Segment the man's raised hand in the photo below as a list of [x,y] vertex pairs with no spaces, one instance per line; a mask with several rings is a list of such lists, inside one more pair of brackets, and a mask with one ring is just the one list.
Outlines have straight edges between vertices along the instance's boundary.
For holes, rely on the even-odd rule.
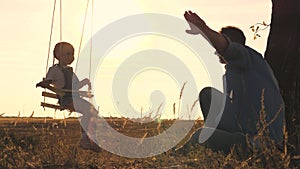
[[203,30],[206,26],[206,24],[197,14],[190,11],[185,11],[184,16],[190,27],[190,30],[186,30],[187,33],[192,34],[201,34]]

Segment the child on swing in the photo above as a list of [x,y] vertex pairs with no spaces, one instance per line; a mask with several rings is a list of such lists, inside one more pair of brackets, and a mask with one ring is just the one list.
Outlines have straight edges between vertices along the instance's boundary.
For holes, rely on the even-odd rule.
[[[44,80],[35,86],[45,87],[51,84],[56,88],[59,89],[74,90],[78,90],[87,84],[89,89],[91,89],[91,85],[90,80],[86,78],[80,81],[76,75],[73,71],[72,67],[68,66],[74,61],[74,47],[70,43],[64,42],[60,42],[55,45],[53,53],[54,57],[60,62],[50,67]],[[94,106],[87,101],[81,98],[79,93],[74,92],[68,92],[60,98],[59,96],[59,104],[66,107],[71,110],[83,114],[81,121],[82,131],[81,141],[80,139],[79,146],[83,149],[87,149],[98,152],[102,149],[92,140],[95,139],[95,119],[98,115],[98,111],[94,107]]]

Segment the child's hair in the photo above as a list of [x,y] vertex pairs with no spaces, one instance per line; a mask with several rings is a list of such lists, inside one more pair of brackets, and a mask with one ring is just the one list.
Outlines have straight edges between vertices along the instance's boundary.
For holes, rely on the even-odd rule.
[[72,47],[72,48],[74,52],[74,48],[70,43],[66,42],[60,42],[56,44],[53,51],[53,54],[56,59],[60,59],[58,57],[60,56],[63,51],[63,47],[65,46],[69,46]]
[[246,38],[243,32],[243,31],[236,27],[232,26],[226,26],[228,27],[223,27],[220,32],[221,33],[226,35],[231,41],[239,43],[245,45]]

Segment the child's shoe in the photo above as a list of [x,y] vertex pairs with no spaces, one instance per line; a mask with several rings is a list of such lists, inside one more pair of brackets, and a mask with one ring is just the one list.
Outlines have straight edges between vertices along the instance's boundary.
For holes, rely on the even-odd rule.
[[100,152],[101,150],[101,149],[98,145],[88,138],[82,138],[79,143],[79,147],[85,150],[91,150],[95,152]]

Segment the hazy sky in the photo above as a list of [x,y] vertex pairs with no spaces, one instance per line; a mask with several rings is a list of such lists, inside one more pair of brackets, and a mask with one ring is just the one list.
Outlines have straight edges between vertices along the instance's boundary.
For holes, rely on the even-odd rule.
[[[39,105],[43,99],[41,96],[42,89],[35,89],[35,84],[41,80],[45,75],[46,62],[48,51],[48,47],[50,32],[50,28],[53,6],[53,0],[44,0],[40,1],[34,0],[8,0],[2,2],[0,8],[1,27],[0,28],[0,71],[1,83],[0,114],[5,113],[6,116],[17,116],[19,111],[22,116],[28,116],[34,111],[36,116],[54,116],[54,110],[48,109],[45,111]],[[171,15],[183,19],[183,14],[185,10],[192,10],[198,13],[212,29],[219,30],[222,26],[231,25],[240,27],[244,32],[247,38],[247,44],[264,54],[268,34],[268,30],[261,33],[262,37],[254,41],[252,31],[248,28],[253,24],[264,21],[269,24],[271,13],[271,0],[225,0],[141,0],[111,0],[107,1],[95,0],[94,10],[93,30],[95,32],[115,21],[121,18],[135,14],[148,13],[159,13]],[[71,42],[74,46],[77,53],[81,34],[82,25],[86,4],[86,0],[63,0],[62,4],[63,8],[63,41]],[[129,96],[136,108],[143,107],[143,109],[149,109],[147,103],[150,96],[138,90],[139,86],[143,86],[144,91],[152,90],[157,88],[157,83],[160,79],[166,79],[166,81],[161,81],[162,91],[166,88],[174,88],[176,98],[179,94],[176,84],[172,84],[172,78],[167,76],[167,74],[160,74],[156,72],[146,71],[144,75],[140,74],[136,77],[137,81],[133,81],[129,89]],[[120,44],[119,51],[123,49],[129,48],[130,44],[141,50],[153,47],[144,42],[150,37],[144,37],[143,41],[143,45],[133,45],[135,40],[138,41],[140,37],[130,39],[131,41]],[[57,6],[53,38],[51,46],[51,52],[53,49],[53,45],[59,41],[59,6]],[[162,48],[171,51],[173,46],[181,53],[186,49],[177,48],[175,42],[159,37]],[[106,96],[98,98],[101,112],[114,114],[113,111],[104,100],[109,101]],[[83,44],[89,39],[91,20],[88,19]],[[166,91],[166,99],[169,103],[165,105],[168,109],[174,102],[172,94]],[[116,61],[108,60],[106,64],[116,68],[120,62]],[[56,115],[59,117],[64,113],[57,111]],[[144,77],[153,77],[149,81]],[[89,19],[91,10],[89,10]],[[182,61],[186,63],[189,61]]]

